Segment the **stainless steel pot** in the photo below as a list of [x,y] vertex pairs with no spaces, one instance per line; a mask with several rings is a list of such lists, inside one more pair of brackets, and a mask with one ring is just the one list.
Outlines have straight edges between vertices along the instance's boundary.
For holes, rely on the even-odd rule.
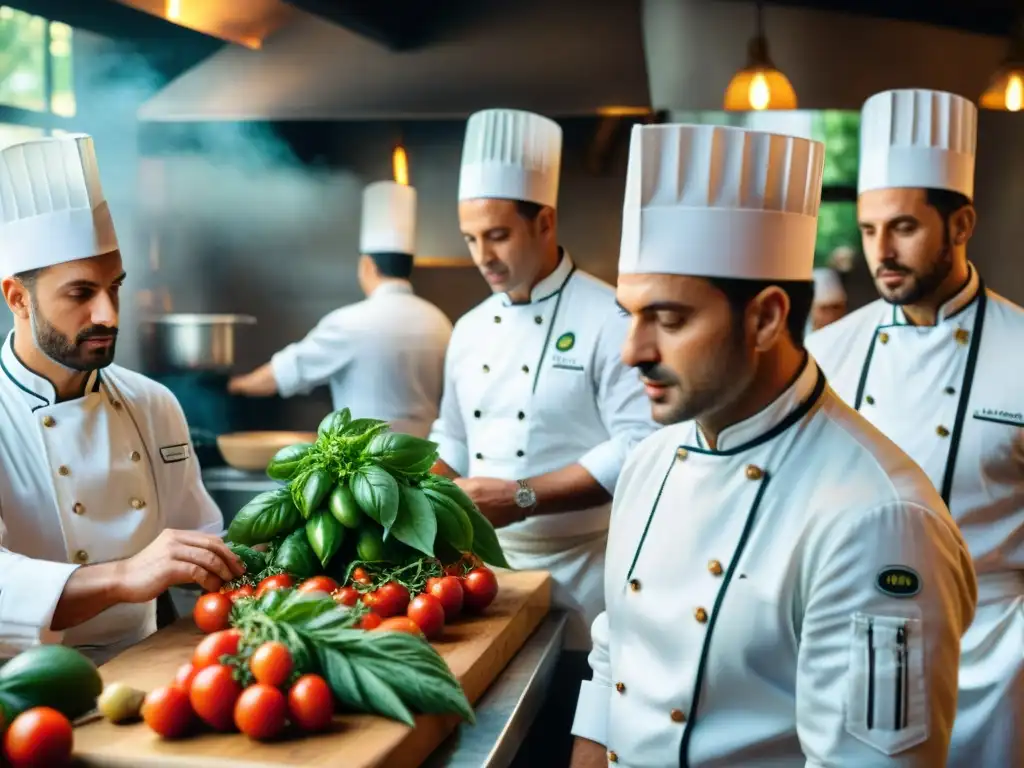
[[255,325],[257,319],[246,315],[224,314],[168,314],[155,316],[143,321],[143,357],[147,368],[150,372],[171,371],[202,371],[228,373],[235,364],[237,329],[241,326]]

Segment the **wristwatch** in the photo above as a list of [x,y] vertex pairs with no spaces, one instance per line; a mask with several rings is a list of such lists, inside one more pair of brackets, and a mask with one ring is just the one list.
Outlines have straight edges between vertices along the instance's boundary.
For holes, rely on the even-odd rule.
[[515,494],[515,502],[518,507],[522,509],[534,509],[537,505],[537,499],[535,491],[530,487],[526,479],[521,479],[517,481],[518,487]]

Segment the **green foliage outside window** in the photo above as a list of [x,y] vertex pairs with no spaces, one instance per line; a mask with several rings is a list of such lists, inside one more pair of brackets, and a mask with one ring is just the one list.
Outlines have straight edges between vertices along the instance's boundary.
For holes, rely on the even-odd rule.
[[[76,111],[73,78],[73,32],[69,26],[5,6],[0,6],[0,105],[42,113],[50,113],[62,117],[73,117]],[[46,77],[49,66],[49,83]]]

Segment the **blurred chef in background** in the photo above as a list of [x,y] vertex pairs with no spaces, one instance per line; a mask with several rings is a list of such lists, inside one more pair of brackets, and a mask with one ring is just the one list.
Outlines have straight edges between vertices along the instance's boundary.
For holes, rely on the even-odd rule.
[[438,414],[444,371],[444,356],[453,329],[450,319],[433,304],[415,295],[410,279],[414,262],[416,222],[416,191],[413,187],[383,180],[366,186],[363,200],[358,281],[367,299],[338,309],[325,316],[305,338],[282,349],[268,363],[229,382],[229,392],[240,395],[289,397],[307,393],[317,386],[329,382],[334,408],[349,407],[356,416],[390,421],[392,430],[425,438]]
[[75,135],[24,142],[0,150],[0,271],[4,298],[15,319],[0,355],[0,661],[38,643],[60,643],[77,647],[99,664],[157,629],[156,601],[170,586],[194,582],[213,592],[245,570],[221,539],[223,517],[203,486],[182,410],[172,393],[161,384],[113,364],[119,321],[119,295],[125,276],[114,225],[104,197],[91,137]]
[[548,710],[537,718],[548,735],[538,739],[543,753],[519,758],[525,764],[566,765],[571,748],[569,726],[580,681],[589,674],[585,653],[590,644],[588,627],[603,606],[603,567],[611,496],[629,448],[655,429],[639,380],[621,361],[620,352],[629,325],[615,305],[614,288],[579,269],[558,241],[557,203],[563,131],[553,120],[527,112],[495,109],[476,113],[468,120],[459,187],[459,223],[473,260],[495,293],[457,321],[447,357],[441,412],[430,437],[439,444],[440,460],[434,471],[453,477],[494,524],[510,565],[517,569],[542,569],[552,573],[554,604],[570,612],[570,623]]
[[813,277],[814,287],[814,296],[811,311],[808,333],[826,326],[845,316],[847,309],[847,296],[843,286],[841,276],[837,270],[827,267],[814,269]]

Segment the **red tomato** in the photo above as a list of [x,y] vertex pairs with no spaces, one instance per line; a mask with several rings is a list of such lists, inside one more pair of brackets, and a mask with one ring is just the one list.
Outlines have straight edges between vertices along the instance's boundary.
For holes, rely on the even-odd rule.
[[451,622],[460,614],[463,606],[464,594],[462,583],[458,577],[448,575],[448,576],[430,578],[427,583],[427,592],[439,600],[444,610],[446,622]]
[[333,716],[333,695],[327,683],[320,675],[306,674],[299,678],[288,693],[288,702],[291,719],[302,731],[314,732],[326,729],[331,723]]
[[234,712],[235,704],[242,692],[241,686],[234,680],[232,667],[224,665],[215,665],[199,670],[192,683],[189,698],[193,710],[205,722],[217,730],[225,731],[230,730],[234,722]]
[[372,630],[378,628],[382,622],[381,617],[377,614],[370,612],[363,616],[360,622],[360,629],[367,630]]
[[367,571],[362,567],[356,567],[351,574],[351,582],[369,586],[368,585],[372,584],[372,581]]
[[227,629],[230,625],[229,619],[232,606],[232,600],[229,594],[217,593],[209,593],[200,597],[195,604],[193,615],[196,626],[202,631],[207,634]]
[[252,586],[247,584],[229,593],[231,600],[234,601],[240,598],[245,598],[254,597],[255,592]]
[[194,677],[198,670],[192,663],[186,663],[178,668],[173,681],[171,685],[178,688],[187,696],[190,690],[191,684]]
[[252,739],[262,740],[271,739],[277,736],[284,730],[288,711],[287,699],[279,689],[271,685],[257,683],[247,688],[238,698],[234,708],[234,721],[239,730]]
[[[193,724],[194,714],[189,699],[189,693],[174,683],[173,685],[157,688],[146,695],[141,710],[141,715],[148,726],[162,737],[170,739],[181,737],[187,733]],[[192,665],[184,665],[190,669]]]
[[478,567],[469,572],[463,579],[464,601],[464,607],[468,610],[481,611],[491,604],[498,592],[498,584],[494,572],[485,567]]
[[288,647],[281,642],[265,642],[250,656],[249,665],[253,675],[257,682],[271,686],[282,686],[287,682],[292,672],[293,664]]
[[395,631],[423,637],[423,632],[418,624],[412,619],[407,616],[395,616],[383,620],[380,625],[376,628],[376,631]]
[[423,593],[414,598],[408,608],[407,614],[419,627],[428,639],[436,638],[443,630],[445,619],[445,611],[439,599],[430,593]]
[[298,586],[298,591],[303,593],[322,592],[330,594],[337,590],[339,586],[332,578],[325,576],[315,576],[304,581]]
[[192,666],[199,670],[219,663],[221,656],[237,654],[242,632],[236,629],[229,629],[208,635],[197,646],[193,654]]
[[70,764],[73,742],[73,734],[71,724],[63,714],[50,707],[35,707],[25,711],[16,717],[7,730],[4,740],[4,752],[10,764],[15,768],[56,768]]
[[408,590],[399,583],[391,581],[384,584],[372,592],[364,594],[362,598],[363,603],[383,618],[397,616],[405,612],[409,606],[410,596]]
[[359,601],[360,593],[353,587],[347,586],[341,588],[334,593],[334,598],[337,603],[347,606],[353,606]]
[[260,598],[266,591],[271,590],[287,588],[294,586],[294,581],[290,575],[283,573],[264,578],[258,585],[255,593],[255,597]]

